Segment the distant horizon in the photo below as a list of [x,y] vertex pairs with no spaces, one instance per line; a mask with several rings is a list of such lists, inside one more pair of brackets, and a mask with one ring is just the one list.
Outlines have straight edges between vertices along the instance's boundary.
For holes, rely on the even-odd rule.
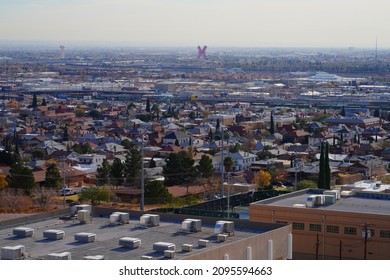
[[204,45],[219,47],[278,48],[340,48],[375,49],[376,41],[378,42],[378,49],[390,49],[390,18],[388,14],[390,4],[389,0],[372,0],[368,3],[362,0],[320,0],[316,1],[304,0],[239,0],[117,0],[113,1],[95,0],[1,0],[0,41],[54,41],[66,46],[67,42],[104,42],[108,45],[129,44],[138,46],[181,47]]
[[[165,43],[148,43],[124,41],[111,41],[87,40],[83,41],[79,40],[0,40],[0,46],[8,46],[33,47],[53,47],[57,48],[61,45],[65,46],[65,49],[84,47],[109,48],[135,48],[166,49],[186,49],[197,48],[197,46],[207,46],[209,51],[214,48],[219,50],[224,49],[301,49],[316,50],[320,49],[327,50],[346,50],[350,51],[357,50],[371,50],[375,52],[376,48],[375,44],[369,47],[346,46],[299,46],[269,45],[265,46],[243,45],[235,45],[209,44],[205,43],[189,45],[169,45]],[[381,51],[390,50],[390,46],[385,48],[378,45],[376,50]]]

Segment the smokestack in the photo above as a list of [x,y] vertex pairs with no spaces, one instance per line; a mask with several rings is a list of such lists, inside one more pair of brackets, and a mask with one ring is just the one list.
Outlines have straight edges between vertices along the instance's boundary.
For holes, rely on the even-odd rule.
[[65,58],[65,47],[64,46],[60,46],[60,51],[61,49],[60,54],[60,58],[63,59]]

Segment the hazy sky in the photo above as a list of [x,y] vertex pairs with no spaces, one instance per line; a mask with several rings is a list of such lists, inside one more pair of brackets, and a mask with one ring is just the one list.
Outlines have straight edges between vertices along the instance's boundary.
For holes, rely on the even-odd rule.
[[70,41],[129,42],[129,45],[156,46],[192,46],[200,44],[211,46],[292,47],[351,47],[374,48],[376,37],[378,38],[378,48],[390,48],[390,0],[372,0],[368,1],[358,0],[0,0],[0,41],[17,40],[32,41],[51,40],[65,44]]

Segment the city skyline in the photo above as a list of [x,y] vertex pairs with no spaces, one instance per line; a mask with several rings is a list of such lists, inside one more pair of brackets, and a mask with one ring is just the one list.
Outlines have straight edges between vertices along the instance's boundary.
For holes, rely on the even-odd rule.
[[390,21],[386,14],[390,3],[384,0],[373,0],[368,7],[365,1],[338,0],[318,1],[299,0],[291,1],[284,0],[268,1],[244,0],[240,1],[226,0],[197,0],[167,0],[163,1],[153,0],[114,1],[92,0],[58,0],[54,1],[42,0],[33,1],[19,0],[1,0],[0,4],[3,14],[0,20],[0,42],[15,41],[53,41],[65,44],[72,41],[105,43],[111,45],[115,44],[144,46],[183,47],[202,45],[221,47],[340,47],[374,48],[378,39],[378,49],[390,49],[390,37],[388,37]]

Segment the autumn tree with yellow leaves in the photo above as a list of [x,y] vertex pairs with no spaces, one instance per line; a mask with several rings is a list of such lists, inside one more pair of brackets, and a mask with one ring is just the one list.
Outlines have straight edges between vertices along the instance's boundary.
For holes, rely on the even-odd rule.
[[255,174],[252,182],[257,185],[259,189],[263,189],[271,185],[271,175],[268,171],[262,170],[261,170]]

